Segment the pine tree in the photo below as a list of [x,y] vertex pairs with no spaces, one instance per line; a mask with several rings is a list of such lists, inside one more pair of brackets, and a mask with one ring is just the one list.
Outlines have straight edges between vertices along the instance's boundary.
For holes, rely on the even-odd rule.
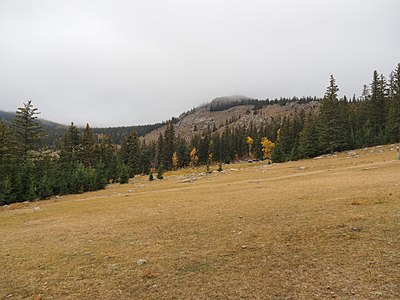
[[73,164],[79,161],[80,157],[81,147],[81,137],[78,129],[74,124],[72,121],[71,123],[64,135],[61,141],[61,157],[65,162],[66,160],[69,164]]
[[152,170],[150,170],[149,175],[149,181],[153,181],[154,179],[153,173]]
[[6,185],[5,181],[8,177],[8,175],[13,173],[11,169],[11,168],[13,164],[10,141],[11,141],[11,134],[9,128],[5,122],[1,121],[0,122],[0,193],[1,195],[2,185]]
[[123,163],[128,167],[130,178],[137,174],[140,174],[141,169],[140,168],[140,159],[141,155],[140,148],[140,142],[136,131],[132,130],[128,136],[124,136],[121,146],[121,156]]
[[206,164],[209,154],[210,141],[210,137],[209,134],[205,134],[200,140],[199,145],[197,152],[198,157],[201,164]]
[[189,165],[190,161],[190,153],[189,148],[184,138],[181,138],[177,140],[177,154],[179,158],[179,167],[186,167]]
[[279,143],[285,158],[289,158],[291,153],[292,148],[294,144],[295,138],[295,134],[293,126],[293,123],[291,119],[285,116],[283,119],[280,129],[280,143]]
[[101,160],[97,163],[96,168],[96,176],[95,181],[96,185],[96,189],[103,189],[106,187],[107,183],[107,179],[108,179],[106,171],[106,166]]
[[47,174],[44,174],[41,178],[40,182],[38,186],[38,197],[41,199],[47,199],[54,194],[53,193],[51,182]]
[[390,96],[388,106],[388,116],[386,124],[386,129],[388,137],[388,142],[400,142],[400,62],[392,74],[390,85]]
[[164,138],[162,134],[163,133],[160,133],[157,141],[156,154],[156,166],[158,166],[165,161],[165,151],[164,142]]
[[27,161],[29,152],[36,149],[41,136],[43,135],[42,129],[36,120],[39,113],[38,109],[33,107],[32,103],[30,100],[22,105],[24,106],[19,108],[18,109],[12,122],[12,125],[14,133],[14,154],[18,157],[22,158],[23,161]]
[[280,128],[279,130],[278,128],[277,135],[275,146],[271,154],[271,158],[272,162],[276,163],[280,163],[285,161],[285,156],[283,151],[282,150],[280,139]]
[[118,173],[119,181],[121,184],[125,184],[129,182],[129,169],[125,164],[121,164],[118,169]]
[[165,139],[164,148],[164,152],[165,154],[163,163],[164,167],[168,170],[172,168],[173,165],[172,160],[173,154],[175,151],[175,133],[174,126],[172,122],[170,122],[167,126],[164,135],[164,141]]
[[330,80],[330,84],[328,87],[324,98],[321,102],[319,120],[319,144],[320,148],[323,153],[332,153],[340,148],[341,133],[340,114],[339,104],[337,96],[339,89],[332,74]]
[[[9,144],[10,138],[8,130],[6,123],[0,120],[0,167],[3,160],[4,158],[5,160],[6,155],[10,153],[10,146]],[[0,174],[1,176],[1,172]]]
[[304,125],[303,129],[300,134],[299,145],[299,153],[301,158],[307,158],[314,157],[318,155],[318,135],[315,117],[310,113],[306,119]]
[[386,81],[383,75],[379,75],[375,69],[373,76],[373,80],[371,84],[371,95],[369,101],[369,111],[368,116],[375,138],[375,144],[381,143],[382,141],[377,139],[378,136],[382,134],[385,124],[386,99]]
[[87,123],[86,127],[83,132],[82,138],[81,155],[81,160],[85,167],[93,166],[95,163],[95,157],[94,153],[95,145],[95,140],[91,129],[88,123]]
[[157,179],[163,179],[164,167],[163,163],[162,163],[158,166],[157,173]]

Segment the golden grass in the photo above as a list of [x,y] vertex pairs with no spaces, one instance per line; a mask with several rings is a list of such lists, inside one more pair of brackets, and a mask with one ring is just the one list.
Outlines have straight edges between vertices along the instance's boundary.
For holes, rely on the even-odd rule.
[[[395,161],[396,153],[386,147],[356,151],[360,155],[349,158],[343,153],[337,156],[272,165],[261,163],[224,166],[224,173],[199,174],[202,170],[195,171],[197,180],[192,182],[182,181],[192,172],[188,170],[167,173],[163,181],[148,182],[147,177],[136,178],[128,185],[110,185],[106,190],[45,201],[0,208],[0,297],[6,299],[286,299],[398,299],[400,292],[400,162]],[[136,263],[141,258],[148,262],[141,265]]]

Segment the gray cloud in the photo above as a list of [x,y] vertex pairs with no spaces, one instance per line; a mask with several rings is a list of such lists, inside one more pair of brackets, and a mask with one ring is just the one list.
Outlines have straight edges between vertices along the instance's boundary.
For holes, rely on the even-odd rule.
[[342,93],[350,96],[361,92],[362,85],[370,82],[374,68],[386,74],[400,61],[400,20],[397,16],[400,6],[399,0],[366,1],[360,0],[322,1],[318,0],[250,1],[207,0],[199,1],[176,0],[170,1],[111,1],[1,0],[0,8],[0,109],[14,110],[29,98],[42,112],[42,117],[64,123],[72,121],[81,124],[89,122],[94,126],[110,126],[140,124],[161,121],[218,96],[240,94],[258,98],[311,95],[322,96],[331,74],[335,75]]

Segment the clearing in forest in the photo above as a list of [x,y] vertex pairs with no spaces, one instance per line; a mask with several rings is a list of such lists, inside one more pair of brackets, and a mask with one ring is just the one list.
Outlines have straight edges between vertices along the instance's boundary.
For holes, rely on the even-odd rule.
[[78,195],[70,195],[39,202],[18,204],[0,208],[0,299],[275,299],[398,299],[400,292],[400,161],[396,161],[396,150],[389,145],[306,160],[270,165],[264,162],[247,164],[224,165],[221,173],[204,174],[199,170],[184,170],[167,173],[164,180],[149,182],[145,176],[136,178],[126,185],[111,185],[104,190]]

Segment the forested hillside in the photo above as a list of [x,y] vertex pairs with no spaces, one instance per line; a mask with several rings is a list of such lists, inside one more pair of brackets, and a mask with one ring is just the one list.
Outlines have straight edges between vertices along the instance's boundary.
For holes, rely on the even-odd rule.
[[[140,174],[152,174],[157,171],[157,177],[161,179],[164,170],[192,167],[215,164],[220,165],[243,159],[265,159],[277,162],[307,158],[334,152],[388,143],[398,143],[400,139],[400,63],[387,78],[375,71],[370,85],[364,87],[364,94],[356,99],[338,98],[339,88],[336,84],[335,77],[331,76],[324,98],[313,109],[294,109],[283,114],[263,118],[261,123],[238,123],[234,126],[211,126],[193,131],[190,137],[184,137],[176,134],[175,124],[181,120],[174,119],[165,126],[165,130],[159,133],[156,140],[139,139],[139,134],[134,129],[128,133],[119,133],[120,143],[108,133],[95,134],[88,124],[85,129],[79,129],[72,122],[65,132],[59,143],[47,148],[40,147],[43,130],[37,120],[38,111],[30,101],[20,108],[11,122],[0,121],[0,204],[47,198],[53,195],[77,193],[104,188],[107,183],[114,182],[126,183],[130,177]],[[258,101],[245,104],[251,105],[251,109],[246,106],[246,114],[258,115],[269,102]],[[306,98],[298,101],[309,102]]]

